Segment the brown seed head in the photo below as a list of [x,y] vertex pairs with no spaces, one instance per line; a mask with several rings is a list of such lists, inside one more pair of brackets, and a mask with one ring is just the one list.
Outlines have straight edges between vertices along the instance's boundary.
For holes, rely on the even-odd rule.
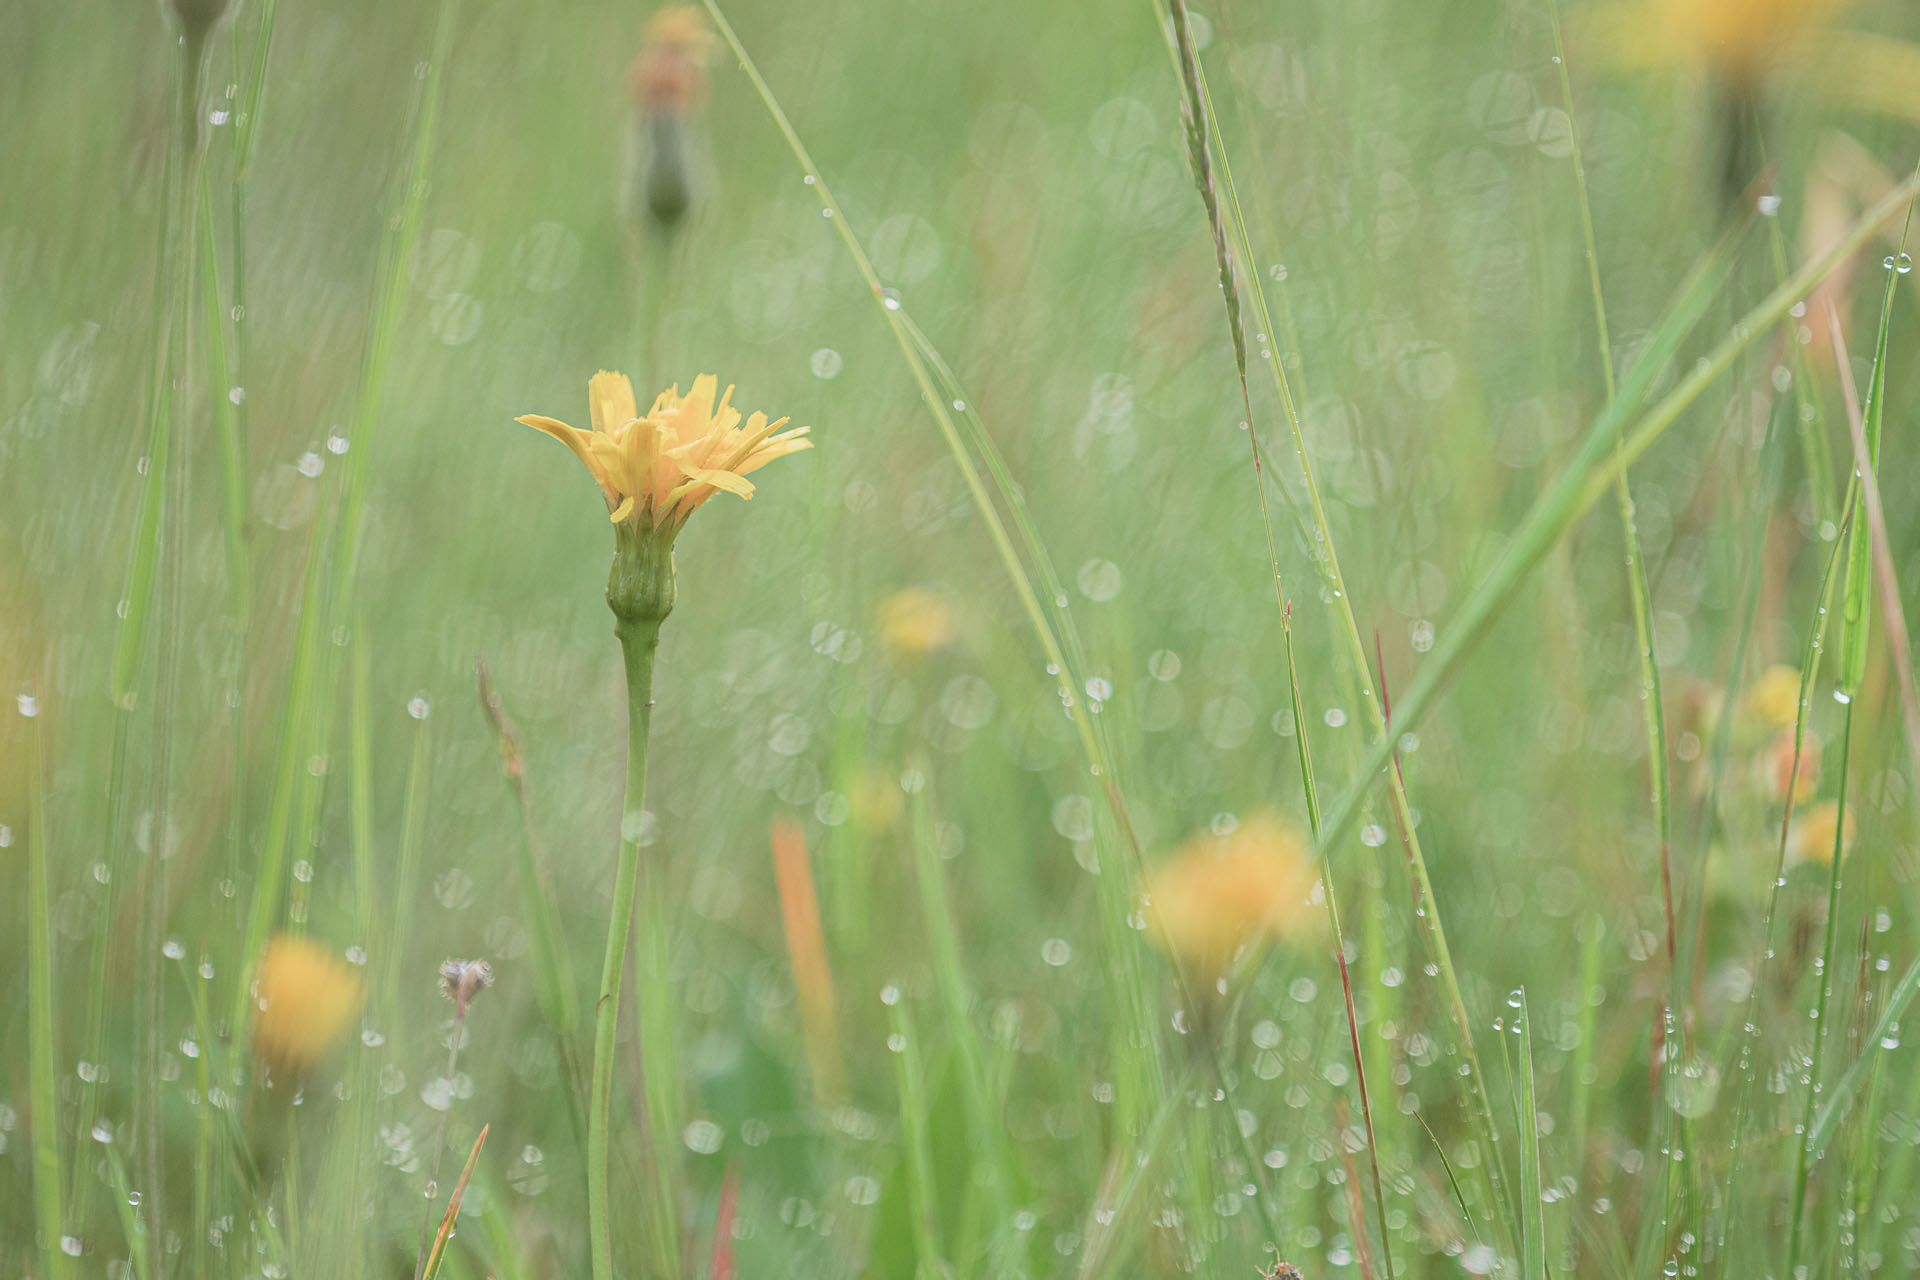
[[456,1005],[457,1013],[463,1015],[473,996],[493,984],[494,978],[490,964],[484,960],[465,960],[448,958],[439,969],[441,993]]

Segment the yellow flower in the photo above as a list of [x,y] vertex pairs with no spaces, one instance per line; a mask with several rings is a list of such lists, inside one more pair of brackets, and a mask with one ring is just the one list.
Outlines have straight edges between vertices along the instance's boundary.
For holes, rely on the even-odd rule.
[[642,49],[630,70],[630,84],[636,103],[649,111],[684,112],[698,107],[706,89],[705,64],[714,39],[703,12],[693,5],[668,6],[652,14],[645,24]]
[[889,651],[905,656],[919,657],[951,645],[957,636],[950,608],[943,596],[926,588],[912,587],[900,591],[887,598],[879,607],[877,620],[880,639]]
[[1790,729],[1796,722],[1799,706],[1800,672],[1793,666],[1777,664],[1767,668],[1744,692],[1741,709],[1764,730]]
[[890,832],[899,824],[904,812],[904,799],[897,773],[874,765],[866,765],[854,776],[848,789],[848,799],[852,815],[862,827],[874,832]]
[[700,375],[682,398],[676,385],[658,397],[645,417],[638,415],[631,381],[620,373],[600,371],[588,383],[592,430],[582,430],[542,415],[524,415],[516,420],[547,433],[568,446],[588,469],[602,489],[613,523],[627,523],[671,540],[694,510],[720,491],[751,499],[755,487],[743,477],[774,459],[811,447],[806,427],[780,433],[788,418],[771,421],[756,411],[741,426],[741,413],[730,405],[731,385],[716,398],[717,380],[713,375]]
[[1765,750],[1760,761],[1760,773],[1767,796],[1778,803],[1786,799],[1790,777],[1793,784],[1793,799],[1797,802],[1809,799],[1817,792],[1820,778],[1821,744],[1819,739],[1811,733],[1807,734],[1798,751],[1796,773],[1796,751],[1793,730],[1786,729],[1777,734]]
[[[1829,866],[1835,850],[1837,830],[1840,826],[1838,805],[1832,801],[1825,801],[1810,807],[1795,817],[1789,829],[1789,853],[1795,860]],[[1854,825],[1849,814],[1840,843],[1843,857],[1853,844]]]
[[1849,0],[1617,0],[1587,8],[1581,15],[1581,32],[1593,38],[1602,55],[1617,65],[1635,68],[1681,67],[1710,70],[1737,80],[1753,80],[1774,64],[1802,51],[1808,37]]
[[283,934],[271,939],[261,960],[255,982],[252,1041],[256,1054],[273,1070],[296,1078],[312,1068],[337,1044],[360,1013],[365,993],[359,978],[324,945],[304,936]]
[[1150,937],[1161,950],[1179,958],[1196,987],[1212,988],[1242,949],[1274,938],[1299,940],[1318,935],[1321,917],[1310,903],[1319,879],[1310,851],[1289,823],[1274,813],[1250,815],[1226,835],[1203,833],[1190,838],[1173,857],[1150,873],[1145,894]]

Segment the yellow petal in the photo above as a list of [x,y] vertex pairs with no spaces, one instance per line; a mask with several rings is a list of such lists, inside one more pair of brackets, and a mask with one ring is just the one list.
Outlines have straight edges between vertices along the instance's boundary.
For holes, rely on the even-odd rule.
[[734,472],[720,469],[692,466],[683,461],[680,464],[681,471],[693,482],[706,485],[750,499],[754,491],[754,485]]
[[596,434],[588,438],[587,447],[595,463],[606,477],[611,490],[610,501],[635,493],[639,487],[631,470],[630,458],[619,442],[606,435]]
[[619,505],[610,512],[610,522],[619,523],[625,520],[632,514],[635,504],[634,498],[630,494],[621,500]]
[[603,370],[596,373],[589,383],[589,397],[594,431],[601,433],[610,433],[634,419],[638,415],[631,381],[623,374]]
[[593,437],[592,433],[581,431],[555,419],[532,414],[519,417],[516,421],[542,431],[565,444],[588,469],[610,502],[616,499],[605,465],[593,456],[590,447]]

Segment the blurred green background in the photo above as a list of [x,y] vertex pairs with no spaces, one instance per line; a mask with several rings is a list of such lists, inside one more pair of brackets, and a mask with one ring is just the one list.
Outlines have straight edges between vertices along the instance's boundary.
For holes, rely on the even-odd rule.
[[[247,183],[243,337],[232,388],[214,385],[198,303],[174,398],[185,511],[170,507],[157,605],[130,707],[109,694],[149,449],[164,162],[176,68],[168,18],[158,6],[99,1],[18,4],[0,49],[0,1271],[38,1274],[30,1135],[27,864],[30,796],[46,804],[58,1116],[77,1273],[193,1275],[196,1236],[213,1241],[211,1274],[405,1274],[442,1112],[454,1163],[491,1124],[449,1275],[584,1274],[584,1201],[562,1057],[544,1029],[513,798],[473,683],[482,654],[526,744],[525,779],[581,1004],[590,1014],[623,776],[621,670],[602,596],[609,538],[580,467],[512,417],[532,411],[584,423],[586,378],[623,369],[643,402],[700,372],[813,430],[816,447],[759,475],[751,503],[720,496],[679,542],[680,602],[665,631],[655,695],[649,849],[669,867],[689,1125],[685,1198],[702,1275],[727,1170],[740,1179],[732,1236],[741,1275],[915,1273],[899,1102],[881,985],[897,982],[926,1042],[936,1171],[953,1274],[983,1274],[960,1085],[920,910],[910,809],[923,800],[977,1002],[1028,1274],[1255,1275],[1270,1243],[1310,1275],[1359,1274],[1353,1179],[1366,1179],[1339,970],[1325,947],[1281,950],[1263,967],[1221,1054],[1238,1084],[1231,1109],[1174,1030],[1166,967],[1147,950],[1118,968],[1102,945],[1099,830],[1107,822],[1008,576],[873,301],[751,87],[723,46],[712,59],[698,210],[668,256],[622,207],[630,170],[627,82],[646,12],[632,5],[464,2],[455,19],[416,252],[407,263],[384,394],[352,431],[434,26],[435,6],[279,4]],[[1675,793],[1672,852],[1693,1070],[1721,1086],[1678,1105],[1699,1126],[1700,1183],[1664,1207],[1666,1099],[1648,1083],[1666,986],[1658,842],[1620,526],[1610,498],[1558,547],[1406,746],[1406,777],[1504,1136],[1513,1135],[1508,990],[1526,985],[1532,1016],[1551,1263],[1583,1274],[1777,1273],[1785,1228],[1825,867],[1791,866],[1755,1058],[1739,1066],[1781,810],[1758,782],[1765,735],[1715,735],[1744,688],[1774,663],[1799,664],[1851,458],[1822,322],[1802,353],[1761,337],[1633,474]],[[1155,855],[1262,808],[1304,824],[1282,631],[1206,222],[1186,162],[1179,81],[1151,4],[759,4],[727,8],[883,278],[951,364],[1005,454],[1088,642],[1086,691]],[[1390,694],[1407,681],[1605,400],[1550,15],[1546,0],[1206,5],[1195,17],[1202,57],[1259,260],[1240,264],[1286,318],[1271,344],[1286,363],[1352,599]],[[1784,77],[1748,100],[1697,67],[1627,74],[1569,13],[1570,70],[1616,360],[1643,345],[1685,272],[1728,231],[1734,255],[1681,372],[1800,259],[1818,212],[1842,220],[1910,169],[1913,122],[1838,106],[1811,81]],[[288,840],[288,900],[274,920],[358,948],[376,992],[357,1042],[302,1099],[287,1159],[308,1213],[278,1256],[244,1209],[193,1222],[196,990],[232,1008],[259,849]],[[1346,920],[1396,1267],[1411,1275],[1518,1268],[1478,1240],[1491,1211],[1453,1041],[1384,794],[1330,857]],[[1890,977],[1910,959],[1915,904],[1912,763],[1902,748],[1890,662],[1879,646],[1856,708],[1830,1074],[1861,1053]],[[1810,1257],[1820,1274],[1920,1268],[1920,1217],[1900,1191],[1920,1134],[1910,1051],[1874,1071],[1874,1124],[1849,1129],[1815,1175]],[[1290,510],[1303,491],[1269,379],[1255,367],[1303,707],[1325,796],[1352,784],[1370,729],[1350,658]],[[816,1105],[768,853],[780,817],[802,823],[821,900],[851,1097]],[[1904,581],[1920,576],[1910,428],[1919,292],[1892,300],[1881,485]],[[231,147],[259,6],[242,2],[212,42],[203,118],[223,301],[231,297]],[[1114,1098],[1138,1066],[1194,1092],[1099,1257],[1094,1205],[1150,1103]],[[239,410],[251,621],[235,622],[213,421],[222,398]],[[452,1011],[434,972],[447,955],[487,957],[499,984],[474,1003],[456,1075],[440,1084]],[[1866,384],[1883,277],[1878,239],[1837,297]],[[938,597],[952,624],[929,653],[888,635],[883,603],[905,589]],[[323,611],[308,715],[291,721],[310,556]],[[1774,165],[1757,220],[1720,177],[1729,146]],[[1834,20],[1847,30],[1916,37],[1909,5],[1866,3]],[[344,599],[342,484],[365,465],[364,505]],[[358,896],[403,911],[405,932],[369,957]],[[1116,1008],[1137,994],[1167,1043],[1126,1044]],[[643,278],[667,271],[656,341],[645,343]],[[1822,673],[1810,732],[1841,731]],[[1732,1204],[1717,1191],[1735,1150],[1749,1164]]]

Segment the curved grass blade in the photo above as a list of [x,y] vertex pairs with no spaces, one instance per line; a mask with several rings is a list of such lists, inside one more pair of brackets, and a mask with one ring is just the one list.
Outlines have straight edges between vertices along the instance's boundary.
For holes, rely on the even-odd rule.
[[[1667,431],[1749,344],[1781,320],[1792,305],[1854,253],[1920,192],[1920,175],[1901,183],[1857,221],[1845,236],[1761,301],[1651,409],[1632,419],[1658,371],[1676,353],[1680,340],[1698,319],[1731,258],[1724,248],[1709,257],[1684,285],[1673,311],[1655,332],[1647,353],[1622,382],[1622,393],[1596,419],[1560,478],[1534,505],[1512,537],[1507,550],[1486,579],[1477,586],[1443,632],[1397,707],[1396,727],[1403,732],[1417,727],[1551,546],[1612,486],[1614,468],[1631,465]],[[1375,780],[1393,756],[1393,742],[1384,738],[1369,749],[1358,778],[1328,814],[1325,840],[1335,844],[1353,824]],[[1614,437],[1626,429],[1626,443],[1610,467],[1606,462]]]

